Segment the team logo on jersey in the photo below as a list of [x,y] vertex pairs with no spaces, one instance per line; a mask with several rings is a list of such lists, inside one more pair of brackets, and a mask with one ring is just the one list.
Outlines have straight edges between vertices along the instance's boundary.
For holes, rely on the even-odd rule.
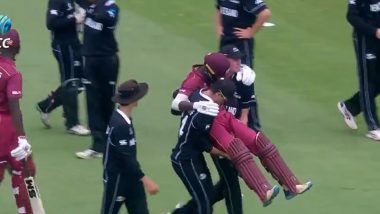
[[224,7],[220,7],[220,13],[223,15],[234,17],[238,17],[238,11],[236,10]]
[[371,4],[370,7],[371,12],[379,12],[380,10],[380,2],[379,2],[375,4]]
[[119,143],[121,146],[124,146],[128,144],[127,140],[120,140]]
[[99,31],[102,31],[103,27],[103,24],[99,22],[97,22],[90,18],[86,18],[85,22],[85,26],[86,25],[91,28]]
[[366,54],[366,59],[371,60],[372,59],[376,59],[376,56],[374,54],[368,53],[370,54]]
[[23,92],[19,91],[12,91],[11,94],[14,95],[19,95]]
[[134,138],[129,141],[129,146],[134,146],[136,144],[136,140]]
[[199,174],[199,179],[202,180],[206,179],[207,178],[207,174],[206,173],[203,173]]

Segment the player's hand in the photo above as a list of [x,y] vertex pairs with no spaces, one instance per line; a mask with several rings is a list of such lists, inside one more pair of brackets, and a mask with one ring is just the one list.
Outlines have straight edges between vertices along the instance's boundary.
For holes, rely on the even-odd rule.
[[201,101],[193,103],[193,109],[198,111],[199,113],[211,116],[216,116],[219,112],[219,105],[217,103],[210,101]]
[[248,27],[250,28],[244,28],[246,29],[240,28],[234,28],[235,31],[233,32],[236,37],[240,39],[249,39],[253,37],[253,32],[252,28]]
[[378,28],[376,32],[376,35],[377,39],[380,39],[380,28]]
[[32,153],[31,146],[27,141],[27,140],[25,136],[21,136],[19,137],[18,138],[18,147],[17,147],[11,151],[11,156],[15,158],[19,161],[26,158],[27,157]]
[[80,24],[84,22],[85,16],[85,15],[79,13],[75,13],[74,16],[77,24]]
[[249,67],[245,65],[244,64],[241,68],[241,69],[236,75],[236,79],[237,81],[241,81],[244,85],[249,86],[253,84],[255,80],[256,76],[255,72]]
[[147,176],[144,176],[142,179],[142,181],[146,190],[150,195],[154,195],[158,193],[159,192],[159,188],[157,184]]

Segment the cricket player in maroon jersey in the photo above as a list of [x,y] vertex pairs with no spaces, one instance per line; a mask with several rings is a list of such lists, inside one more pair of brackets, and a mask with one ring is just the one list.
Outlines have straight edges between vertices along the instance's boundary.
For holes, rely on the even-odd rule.
[[14,29],[12,29],[6,34],[0,36],[0,40],[3,40],[2,45],[0,48],[0,137],[0,165],[3,166],[2,175],[4,171],[4,165],[8,164],[12,172],[12,188],[19,214],[33,214],[28,196],[27,190],[23,180],[23,172],[26,159],[31,153],[31,147],[26,138],[23,126],[22,118],[19,101],[22,96],[22,77],[20,72],[16,69],[15,62],[15,56],[19,53],[20,47],[20,40],[18,32]]
[[188,98],[193,92],[209,84],[217,79],[225,76],[230,64],[225,56],[220,53],[210,53],[205,56],[203,65],[194,67],[183,83],[172,103],[172,110],[179,111],[189,111],[194,109],[203,114],[213,115],[215,111],[219,111],[213,122],[210,133],[216,147],[229,155],[235,167],[249,188],[255,191],[259,197],[263,202],[267,201],[266,193],[269,187],[265,178],[252,158],[251,153],[258,157],[262,164],[283,187],[286,199],[290,199],[297,195],[303,193],[312,187],[312,182],[307,182],[302,185],[285,163],[275,145],[273,145],[263,132],[257,132],[251,129],[234,117],[232,114],[222,107],[220,109],[210,102],[202,101],[191,103]]

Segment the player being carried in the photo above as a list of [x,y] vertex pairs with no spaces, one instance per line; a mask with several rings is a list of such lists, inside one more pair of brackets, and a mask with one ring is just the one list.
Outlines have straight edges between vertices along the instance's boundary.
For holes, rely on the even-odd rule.
[[6,163],[10,166],[12,173],[12,187],[19,214],[33,214],[27,192],[27,191],[22,174],[25,160],[31,153],[31,147],[26,138],[23,126],[22,117],[19,102],[19,100],[22,96],[22,80],[21,73],[16,69],[15,62],[15,58],[20,49],[20,41],[18,32],[14,29],[12,29],[6,34],[0,36],[0,37],[5,44],[0,49],[0,137],[0,165],[4,166]]
[[[189,96],[195,91],[207,86],[226,75],[230,65],[226,57],[220,53],[210,53],[205,56],[203,65],[193,66],[192,70],[182,84],[172,103],[172,110],[179,111],[187,111],[196,110],[200,113],[209,115],[216,116],[211,126],[210,135],[213,140],[214,146],[228,154],[235,167],[249,188],[255,191],[265,206],[269,205],[273,197],[268,197],[266,192],[272,188],[255,163],[252,157],[251,153],[258,157],[262,164],[271,175],[283,186],[286,199],[290,199],[297,195],[306,192],[312,185],[311,181],[301,184],[285,163],[275,145],[270,142],[263,132],[257,132],[249,128],[237,119],[229,112],[225,109],[212,101],[205,101],[189,102]],[[244,80],[249,80],[250,73],[245,70],[239,75],[243,76],[242,80],[244,84],[251,84],[253,82],[248,81],[244,83]]]

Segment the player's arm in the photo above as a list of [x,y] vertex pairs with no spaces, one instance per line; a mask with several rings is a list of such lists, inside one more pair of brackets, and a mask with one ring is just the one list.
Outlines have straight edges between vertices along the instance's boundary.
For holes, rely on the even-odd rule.
[[263,1],[251,0],[242,0],[243,7],[247,12],[255,15],[256,19],[254,23],[253,23],[251,27],[245,29],[239,28],[235,28],[235,32],[234,33],[238,38],[245,39],[253,37],[260,31],[264,23],[264,22],[268,21],[272,14],[271,12]]
[[17,147],[11,151],[11,156],[17,159],[17,160],[21,160],[25,158],[31,154],[31,148],[30,144],[26,140],[24,128],[22,119],[22,115],[19,102],[22,96],[22,80],[20,74],[13,75],[8,81],[7,88],[7,96],[13,124],[16,130],[16,134],[18,138],[18,147]]
[[145,175],[141,169],[140,165],[133,153],[132,148],[135,147],[134,142],[133,136],[131,136],[127,130],[131,128],[125,124],[121,126],[115,127],[112,131],[111,135],[111,139],[113,146],[117,147],[122,159],[124,164],[124,169],[125,173],[134,177],[142,181],[148,192],[152,195],[158,193],[158,187],[149,177]]
[[112,1],[109,1],[105,2],[105,9],[98,12],[96,12],[92,14],[89,14],[87,15],[95,21],[102,23],[107,27],[110,27],[115,26],[118,20],[119,11],[119,7],[116,4],[112,3],[108,3]]
[[219,8],[219,7],[218,5],[216,10],[215,17],[215,25],[217,37],[220,38],[222,35],[223,37],[223,30],[222,19],[221,14]]
[[65,28],[71,25],[75,25],[77,21],[76,22],[76,18],[73,13],[67,16],[63,16],[60,14],[62,9],[62,8],[67,7],[65,6],[63,1],[54,0],[50,0],[48,4],[48,9],[47,14],[46,25],[49,30],[60,30]]
[[370,24],[363,19],[360,13],[360,8],[363,1],[364,0],[350,0],[348,6],[347,19],[350,24],[357,30],[368,35],[375,36],[377,36],[378,31],[380,31],[380,30]]
[[241,114],[239,120],[246,125],[248,124],[248,120],[249,108],[242,108],[241,110]]

